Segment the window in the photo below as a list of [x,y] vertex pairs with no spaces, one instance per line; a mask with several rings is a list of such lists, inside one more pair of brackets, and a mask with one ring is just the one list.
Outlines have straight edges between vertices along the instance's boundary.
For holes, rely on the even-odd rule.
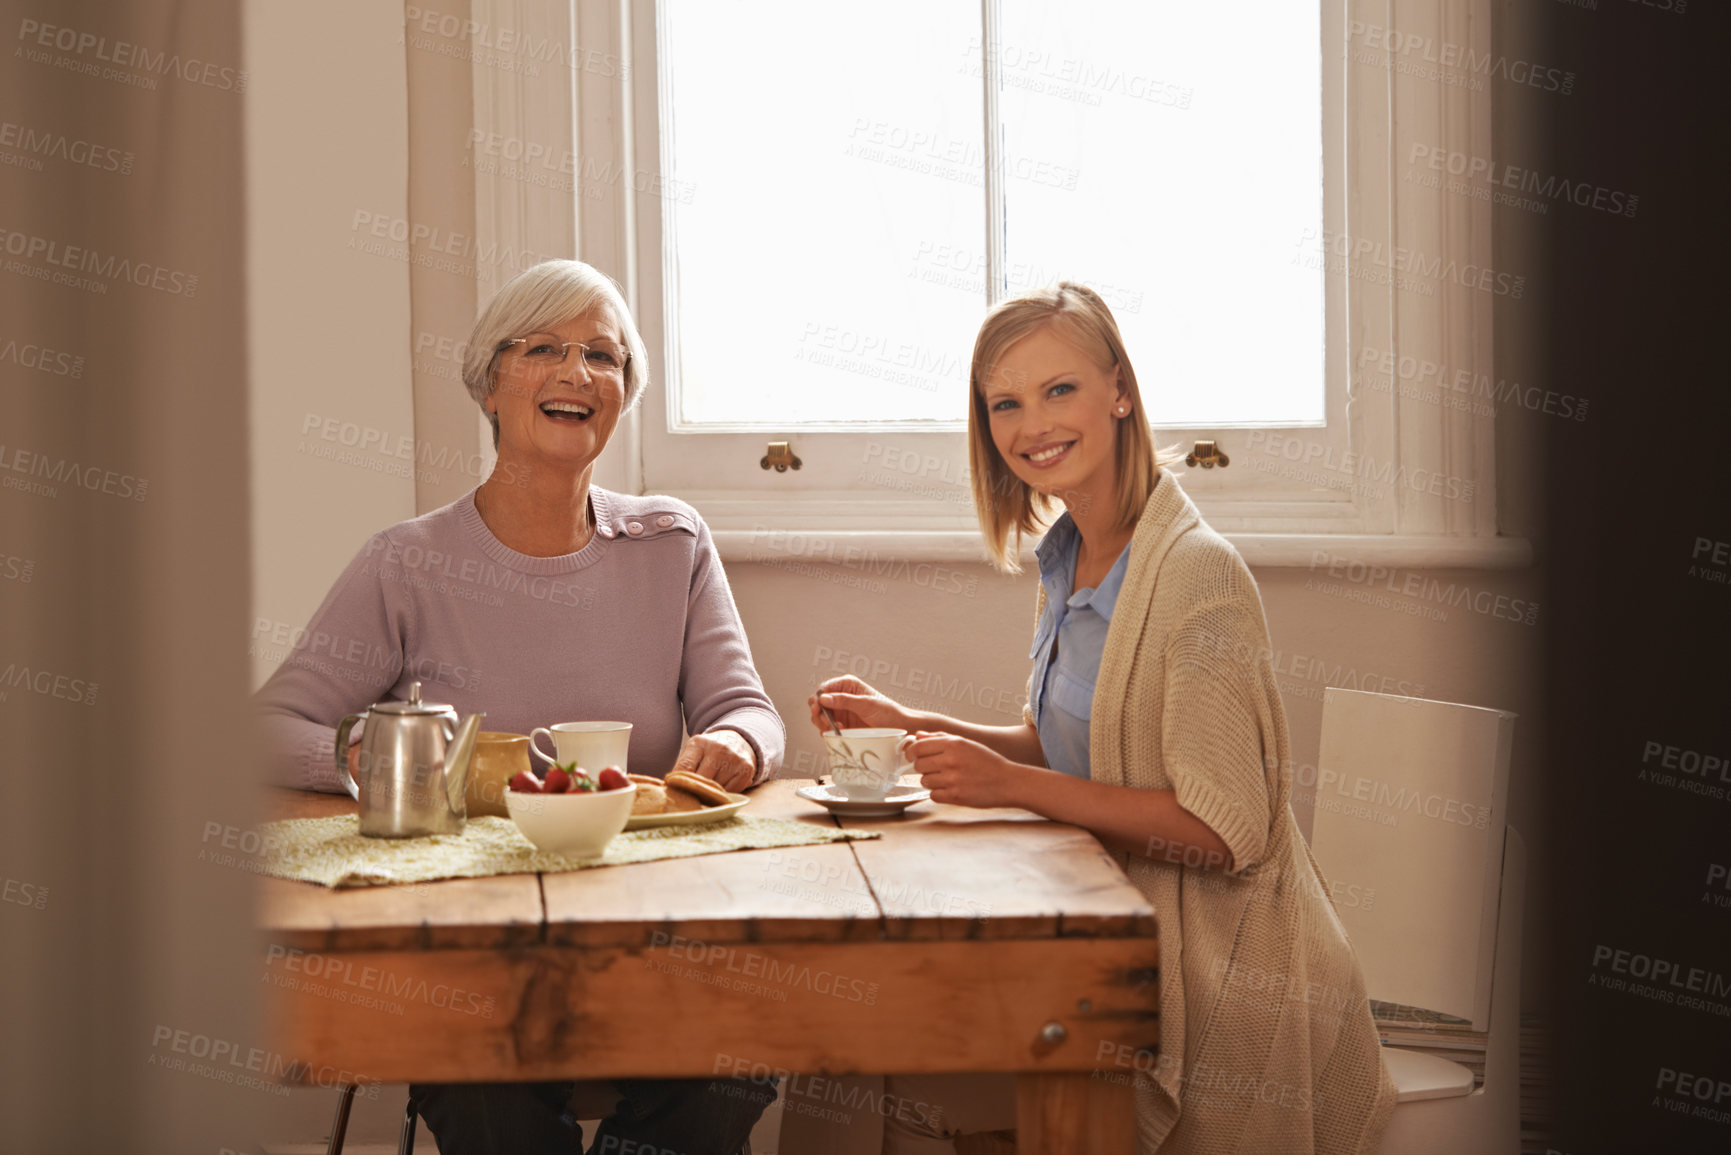
[[979,9],[974,5],[905,0],[859,5],[772,0],[750,4],[748,20],[735,5],[669,0],[663,8],[666,105],[662,117],[673,179],[691,194],[662,204],[672,293],[669,413],[678,429],[781,432],[883,422],[956,425],[965,419],[968,339],[985,302],[984,278],[960,293],[943,279],[921,277],[919,255],[979,252],[985,235],[980,81],[957,67],[971,39],[978,65]]
[[[1388,7],[1364,0],[1223,7],[890,1],[854,6],[764,0],[728,5],[692,0],[578,0],[572,59],[619,59],[628,69],[573,68],[576,147],[586,169],[604,158],[630,177],[573,191],[579,253],[626,280],[656,365],[628,481],[694,501],[729,554],[746,557],[766,526],[877,536],[876,545],[930,555],[979,556],[967,484],[963,427],[968,351],[987,300],[1065,275],[1095,285],[1117,312],[1163,443],[1213,439],[1232,457],[1230,469],[1188,469],[1182,480],[1212,522],[1263,564],[1308,560],[1312,533],[1407,549],[1403,562],[1488,561],[1496,549],[1489,406],[1454,408],[1405,396],[1383,361],[1490,368],[1490,300],[1482,284],[1440,270],[1489,267],[1489,206],[1399,178],[1410,142],[1488,154],[1488,95],[1393,68],[1395,54],[1366,52],[1364,29],[1389,24]],[[534,141],[536,110],[557,97],[531,79],[476,67],[477,128]],[[1488,1],[1411,0],[1396,6],[1403,31],[1488,51]],[[781,472],[760,468],[769,440],[789,440],[803,468]],[[508,26],[524,0],[476,0],[477,14]],[[531,231],[505,207],[494,227]]]
[[[1322,229],[1320,9],[1266,0],[1254,21],[1227,7],[1117,4],[1069,7],[1005,0],[993,35],[974,4],[889,0],[868,7],[759,0],[746,22],[735,7],[693,0],[665,3],[663,130],[678,190],[662,207],[675,284],[670,414],[676,430],[784,430],[889,421],[936,426],[965,421],[968,344],[987,303],[1066,276],[1095,286],[1113,307],[1162,420],[1172,426],[1323,424],[1323,271],[1295,259],[1299,239]],[[1258,318],[1255,342],[1238,340],[1243,318]]]

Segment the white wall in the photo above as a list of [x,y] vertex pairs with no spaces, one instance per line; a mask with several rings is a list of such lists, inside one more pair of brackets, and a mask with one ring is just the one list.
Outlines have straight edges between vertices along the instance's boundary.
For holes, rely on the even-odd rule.
[[392,454],[404,436],[413,444],[408,265],[402,260],[365,251],[365,246],[395,247],[354,224],[357,211],[393,219],[406,218],[407,132],[400,8],[322,0],[283,5],[252,1],[244,9],[249,86],[246,119],[250,395],[254,541],[254,677],[259,682],[286,656],[288,632],[304,624],[341,568],[375,529],[415,515],[412,464]]

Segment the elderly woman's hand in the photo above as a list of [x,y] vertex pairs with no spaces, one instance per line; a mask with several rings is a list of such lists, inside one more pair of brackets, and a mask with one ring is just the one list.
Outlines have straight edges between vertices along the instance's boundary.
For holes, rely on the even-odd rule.
[[689,736],[672,768],[700,773],[712,779],[730,792],[741,792],[754,782],[757,772],[755,751],[749,741],[737,731],[725,729]]

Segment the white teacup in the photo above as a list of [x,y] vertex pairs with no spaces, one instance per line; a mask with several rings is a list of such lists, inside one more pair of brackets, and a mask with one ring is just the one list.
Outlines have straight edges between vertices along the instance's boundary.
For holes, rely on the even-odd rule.
[[[531,750],[547,763],[574,763],[593,774],[609,766],[617,766],[624,772],[627,767],[627,753],[632,723],[610,721],[557,723],[550,728],[538,727],[530,733]],[[538,737],[546,734],[554,746],[556,757],[539,748]]]
[[846,728],[839,735],[826,731],[823,736],[828,748],[831,775],[835,785],[850,801],[881,801],[897,782],[899,775],[912,767],[902,751],[908,736],[906,730],[889,728]]

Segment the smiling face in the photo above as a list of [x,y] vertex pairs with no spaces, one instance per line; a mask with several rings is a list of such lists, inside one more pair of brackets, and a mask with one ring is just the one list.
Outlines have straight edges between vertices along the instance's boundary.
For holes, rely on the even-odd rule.
[[981,389],[992,442],[1015,476],[1039,492],[1060,498],[1075,511],[1085,502],[1100,509],[1112,509],[1116,483],[1118,407],[1128,402],[1116,367],[1102,368],[1048,324],[1011,345],[991,372],[982,375]]
[[[611,310],[603,305],[560,325],[517,336],[529,337],[498,354],[495,366],[495,386],[484,404],[499,420],[499,461],[580,474],[595,461],[611,436],[625,407],[625,376],[620,363],[624,345],[621,329]],[[562,361],[557,359],[556,349],[571,342]]]

